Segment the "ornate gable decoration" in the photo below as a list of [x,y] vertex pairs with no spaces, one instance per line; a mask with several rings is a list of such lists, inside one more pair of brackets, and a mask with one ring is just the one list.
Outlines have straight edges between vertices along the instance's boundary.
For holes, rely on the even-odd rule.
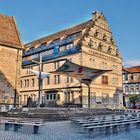
[[84,44],[82,45],[86,46],[90,48],[93,48],[97,50],[101,51],[114,56],[120,57],[120,55],[117,47],[112,35],[112,33],[110,29],[106,19],[103,13],[95,12],[91,15],[93,15],[93,19],[89,26],[87,27],[85,32],[81,38],[79,42],[79,44]]
[[98,19],[95,23],[95,25],[99,26],[99,27],[104,29],[110,32],[111,32],[110,28],[105,17],[103,13],[102,12],[99,19],[98,17]]

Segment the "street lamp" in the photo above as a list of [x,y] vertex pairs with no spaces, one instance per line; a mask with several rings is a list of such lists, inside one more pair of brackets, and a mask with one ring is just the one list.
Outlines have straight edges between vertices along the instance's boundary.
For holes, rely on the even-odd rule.
[[18,69],[19,57],[18,58],[20,51],[19,53],[19,49],[17,52],[16,65],[15,79],[14,93],[14,109],[16,107],[16,103],[17,95],[17,90],[18,76]]
[[[38,75],[38,87],[39,85],[38,89],[39,87],[38,96],[38,106],[39,108],[42,103],[42,85],[43,79],[49,75],[51,74],[49,73],[44,73],[43,70],[43,64],[46,64],[51,63],[56,61],[46,62],[42,62],[42,55],[40,55],[39,58],[39,62],[34,60],[29,60],[32,62],[39,65],[39,72],[36,72],[32,70],[29,71],[31,71],[37,75]],[[68,59],[61,59],[57,61],[63,61]]]
[[43,70],[42,56],[40,54],[39,61],[39,62],[34,60],[30,60],[33,62],[39,65],[39,69],[38,82],[38,89],[39,87],[38,96],[38,106],[39,108],[42,103],[42,82],[41,73]]

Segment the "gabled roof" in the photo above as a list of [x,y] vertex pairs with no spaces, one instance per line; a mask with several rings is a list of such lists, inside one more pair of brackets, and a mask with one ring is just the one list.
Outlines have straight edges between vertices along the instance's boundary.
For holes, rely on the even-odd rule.
[[55,33],[50,35],[43,38],[38,39],[27,44],[24,45],[27,47],[29,46],[29,48],[37,45],[40,44],[46,43],[52,40],[52,41],[62,37],[65,36],[73,34],[77,32],[79,32],[87,28],[92,22],[92,20],[90,20],[88,21],[83,23],[72,27],[61,31]]
[[[106,23],[106,28],[105,30],[112,34],[112,32],[111,32],[105,17],[103,13],[97,12],[95,12],[91,15],[93,15],[92,19],[81,24],[79,24],[70,28],[60,31],[50,35],[33,41],[29,43],[25,44],[25,51],[23,51],[28,53],[28,55],[31,55],[36,48],[39,48],[40,48],[40,51],[42,46],[43,49],[43,47],[47,49],[47,48],[51,48],[48,46],[53,46],[58,45],[58,41],[62,46],[62,39],[65,43],[65,39],[69,38],[69,36],[73,35],[73,38],[70,37],[73,42],[76,40],[75,45],[82,45],[85,38],[88,34],[89,33],[91,28],[95,26],[99,28],[98,21],[101,22],[103,19]],[[117,54],[119,57],[119,52],[117,48]],[[117,46],[114,43],[115,47]],[[80,31],[80,35],[79,33]]]
[[15,19],[13,16],[9,16],[1,14],[0,15],[0,45],[3,45],[15,48],[22,49],[23,47],[22,43],[17,27]]
[[131,67],[122,69],[130,73],[140,73],[140,66],[135,66]]

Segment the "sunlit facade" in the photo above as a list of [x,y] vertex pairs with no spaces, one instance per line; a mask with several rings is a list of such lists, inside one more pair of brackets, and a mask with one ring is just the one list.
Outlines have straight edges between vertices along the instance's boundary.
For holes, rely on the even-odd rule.
[[21,75],[22,55],[22,51],[23,47],[22,42],[20,38],[18,30],[15,19],[14,17],[1,14],[0,15],[0,104],[12,105],[15,103],[14,100],[14,99],[18,101],[19,88],[19,84]]
[[[19,99],[20,104],[23,105],[27,103],[27,99],[30,95],[32,97],[33,101],[37,101],[38,97],[38,77],[32,73],[29,69],[39,71],[39,66],[29,60],[34,60],[39,61],[39,56],[41,55],[43,59],[43,65],[42,72],[49,72],[54,71],[58,68],[68,59],[73,62],[80,65],[92,68],[103,69],[108,69],[112,71],[102,75],[92,82],[90,87],[91,91],[91,107],[100,108],[100,107],[119,108],[123,107],[122,100],[122,60],[119,51],[113,38],[112,33],[109,27],[105,17],[103,13],[95,12],[92,15],[92,19],[86,22],[65,30],[56,33],[43,38],[36,40],[25,45],[26,50],[23,53],[23,68],[21,81],[20,86],[21,87]],[[87,107],[88,102],[87,99],[87,86],[83,84],[77,80],[71,77],[51,74],[50,76],[43,80],[42,89],[43,102],[48,106],[63,105],[68,106],[78,106]]]

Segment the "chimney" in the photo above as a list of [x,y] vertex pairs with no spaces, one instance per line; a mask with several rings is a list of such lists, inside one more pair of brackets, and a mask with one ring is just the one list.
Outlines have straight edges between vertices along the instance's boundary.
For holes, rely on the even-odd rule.
[[95,11],[95,12],[92,13],[92,19],[93,21],[98,19],[99,17],[100,16],[101,16],[100,12]]

